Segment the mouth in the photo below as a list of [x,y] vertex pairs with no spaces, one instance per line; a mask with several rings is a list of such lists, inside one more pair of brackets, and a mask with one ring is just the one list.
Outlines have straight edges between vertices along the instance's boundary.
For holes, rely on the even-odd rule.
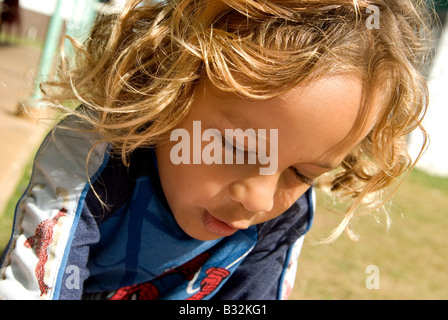
[[203,221],[205,229],[209,232],[223,237],[226,237],[231,235],[240,230],[231,226],[225,222],[218,219],[213,216],[206,210],[204,212],[204,216]]

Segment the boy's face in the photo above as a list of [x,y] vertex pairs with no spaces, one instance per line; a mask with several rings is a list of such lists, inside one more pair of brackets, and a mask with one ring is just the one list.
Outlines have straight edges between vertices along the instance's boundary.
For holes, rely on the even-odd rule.
[[[174,164],[171,151],[181,140],[169,141],[158,146],[156,152],[162,186],[168,202],[178,225],[191,237],[201,240],[212,240],[231,235],[237,231],[274,218],[286,211],[310,187],[309,181],[339,166],[345,157],[361,140],[355,141],[344,149],[337,149],[332,154],[328,153],[343,140],[354,125],[361,104],[362,86],[359,80],[346,76],[337,76],[314,81],[311,85],[297,87],[278,97],[262,101],[249,101],[233,94],[220,91],[208,83],[198,88],[191,115],[178,127],[189,133],[189,142],[182,141],[184,146],[190,145],[191,164]],[[198,145],[197,125],[195,135],[193,121],[200,121],[202,133],[208,129],[218,129],[224,137],[226,129],[252,129],[257,133],[259,129],[265,129],[269,140],[270,132],[278,131],[278,142],[273,140],[278,146],[271,146],[267,140],[266,149],[272,153],[278,147],[277,163],[272,174],[264,175],[260,174],[260,168],[270,166],[262,163],[250,164],[246,158],[243,164],[225,164],[229,162],[205,164],[202,158],[201,164],[193,164],[193,157]],[[362,138],[368,134],[373,124],[373,116],[369,116],[369,122],[363,130]],[[210,142],[200,141],[202,151]],[[245,141],[244,149],[249,148],[249,141]],[[227,149],[222,145],[223,158]]]

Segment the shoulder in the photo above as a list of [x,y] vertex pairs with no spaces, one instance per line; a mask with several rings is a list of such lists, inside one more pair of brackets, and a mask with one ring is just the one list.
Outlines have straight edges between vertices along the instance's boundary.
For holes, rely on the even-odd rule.
[[105,143],[100,143],[99,135],[92,131],[83,123],[78,121],[73,117],[69,117],[57,125],[47,136],[44,140],[39,149],[34,160],[33,171],[28,191],[33,191],[36,187],[45,189],[49,196],[57,198],[64,194],[64,203],[70,203],[74,206],[79,203],[80,198],[87,190],[104,168],[109,160],[108,145]]
[[[74,118],[69,118],[61,123],[49,133],[40,147],[34,160],[33,171],[29,185],[25,193],[17,204],[12,235],[8,246],[3,257],[1,272],[0,293],[4,298],[19,299],[52,299],[57,298],[61,285],[61,272],[64,272],[68,254],[71,248],[74,236],[82,218],[84,199],[90,187],[90,181],[95,180],[108,160],[107,144],[98,144],[98,137],[73,122]],[[23,277],[27,273],[36,277]]]

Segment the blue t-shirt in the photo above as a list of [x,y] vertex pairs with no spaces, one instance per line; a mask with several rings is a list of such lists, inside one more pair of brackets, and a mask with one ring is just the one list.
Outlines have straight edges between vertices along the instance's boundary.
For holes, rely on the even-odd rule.
[[[313,209],[312,189],[303,195],[282,215],[272,220],[237,232],[231,236],[211,241],[199,241],[185,234],[174,219],[161,189],[154,150],[149,148],[136,150],[131,156],[130,167],[125,167],[119,157],[110,156],[107,143],[95,146],[88,168],[90,180],[86,178],[85,158],[97,138],[93,133],[63,129],[59,127],[47,137],[36,156],[32,178],[27,191],[17,206],[12,238],[2,260],[0,287],[0,297],[7,299],[227,299],[285,299],[293,286],[295,265],[304,235],[311,225]],[[65,126],[78,126],[69,119],[64,122]],[[99,202],[98,197],[105,202],[105,206]]]

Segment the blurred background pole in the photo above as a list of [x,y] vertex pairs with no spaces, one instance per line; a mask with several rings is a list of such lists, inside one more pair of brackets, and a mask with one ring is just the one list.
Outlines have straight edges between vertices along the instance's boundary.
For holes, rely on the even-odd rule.
[[[75,39],[77,42],[82,43],[86,40],[89,35],[92,26],[97,14],[98,8],[97,8],[99,0],[74,0],[74,4],[72,14],[70,18],[67,23],[67,29],[66,34],[71,37]],[[65,42],[66,54],[68,56],[73,53],[73,50],[70,41],[66,40]]]
[[[39,87],[40,83],[47,81],[53,69],[56,54],[61,44],[62,37],[62,33],[65,21],[67,21],[66,26],[65,33],[77,41],[81,43],[87,38],[93,22],[96,16],[98,0],[74,0],[70,1],[64,0],[57,0],[54,12],[50,20],[44,45],[35,81],[35,88],[32,100],[40,99],[40,92]],[[69,41],[65,40],[65,53],[68,57],[74,52]],[[70,5],[73,7],[64,9],[72,9],[67,11],[71,13],[68,18],[63,16],[63,3],[66,5]],[[34,106],[41,107],[38,103]]]
[[[57,0],[56,6],[53,14],[50,20],[43,49],[42,50],[41,56],[35,80],[35,89],[31,100],[37,100],[40,96],[39,84],[47,80],[48,76],[50,73],[53,65],[54,57],[57,48],[60,43],[60,38],[64,20],[62,16],[62,0]],[[39,108],[39,103],[35,105]]]

